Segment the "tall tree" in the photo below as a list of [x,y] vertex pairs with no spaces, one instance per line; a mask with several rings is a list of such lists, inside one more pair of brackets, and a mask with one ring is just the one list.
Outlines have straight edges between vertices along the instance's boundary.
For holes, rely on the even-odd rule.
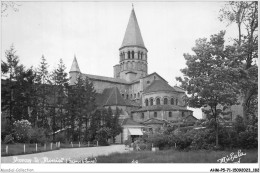
[[[95,91],[92,84],[88,79],[88,78],[83,79],[80,75],[76,81],[75,85],[69,87],[68,105],[67,108],[68,117],[70,117],[70,121],[69,123],[71,126],[71,136],[73,140],[76,140],[75,131],[76,128],[78,132],[78,140],[82,140],[83,138],[83,133],[81,132],[85,131],[82,129],[84,122],[87,127],[87,125],[89,120],[95,109]],[[97,118],[102,118],[96,114],[101,114],[101,112],[96,112],[94,117],[93,115],[92,118],[96,119]],[[92,120],[91,123],[97,122],[96,121],[96,120]],[[100,119],[99,124],[101,120],[102,119]]]
[[66,70],[66,68],[61,58],[58,65],[58,66],[52,73],[51,77],[52,89],[53,92],[52,97],[53,102],[52,103],[52,108],[54,112],[51,116],[52,118],[52,129],[55,131],[60,128],[64,128],[65,126],[65,117],[66,119],[65,112],[65,105],[67,98],[67,93],[66,95],[69,80],[68,75],[65,70]]
[[220,107],[226,107],[237,103],[237,94],[239,91],[236,87],[237,81],[231,79],[235,77],[239,79],[240,72],[228,68],[227,65],[229,55],[231,51],[227,47],[227,50],[224,45],[224,38],[225,32],[222,31],[218,34],[212,35],[209,41],[206,39],[198,39],[196,42],[196,46],[192,48],[195,54],[196,55],[184,54],[186,62],[187,67],[180,71],[184,74],[184,78],[176,78],[187,91],[189,96],[188,101],[190,107],[200,108],[205,105],[209,106],[209,110],[215,122],[216,145],[218,148],[218,116],[225,110]]
[[37,115],[38,125],[39,127],[43,127],[47,129],[49,128],[49,123],[47,115],[49,110],[48,107],[49,102],[48,101],[48,96],[52,88],[49,85],[51,84],[50,80],[50,76],[48,70],[48,64],[46,61],[45,57],[42,55],[40,64],[36,70],[36,79],[35,81],[37,85],[37,89],[38,105],[38,117]]
[[4,111],[8,111],[9,116],[7,117],[10,119],[10,123],[12,123],[14,119],[13,118],[17,119],[17,115],[14,110],[18,100],[16,99],[14,94],[18,92],[14,92],[20,88],[17,86],[19,77],[24,71],[24,66],[20,64],[19,63],[19,58],[16,54],[16,51],[13,45],[12,45],[9,50],[5,51],[6,62],[2,61],[1,64],[2,80],[1,84],[2,88],[1,91],[2,103],[1,110]]
[[220,11],[220,20],[228,23],[228,25],[235,23],[238,29],[238,37],[234,39],[235,41],[233,46],[234,52],[233,56],[230,56],[230,68],[237,68],[243,71],[244,75],[240,79],[238,85],[240,89],[242,98],[243,114],[244,119],[247,123],[250,113],[250,109],[249,109],[251,101],[258,93],[258,65],[254,62],[258,57],[258,1],[229,1]]

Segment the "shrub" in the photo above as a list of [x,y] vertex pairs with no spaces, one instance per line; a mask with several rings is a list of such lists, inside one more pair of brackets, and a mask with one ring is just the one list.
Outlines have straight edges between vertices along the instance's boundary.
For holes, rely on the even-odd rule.
[[105,127],[101,128],[101,129],[97,131],[96,140],[98,141],[99,145],[104,146],[110,145],[109,144],[107,140],[110,136],[111,138],[111,129],[106,127]]
[[132,142],[129,138],[128,140],[125,140],[124,144],[130,146]]
[[35,127],[37,128],[32,128],[29,130],[30,138],[30,143],[39,143],[43,144],[45,143],[47,139],[46,140],[45,130],[43,128],[39,128]]
[[215,133],[213,130],[209,129],[206,129],[202,130],[198,130],[193,139],[191,144],[190,148],[195,150],[204,149],[208,150],[209,149],[213,149],[215,145],[215,137],[214,133]]
[[238,142],[240,147],[243,148],[247,149],[256,148],[258,147],[258,135],[257,128],[258,130],[257,126],[255,126],[249,125],[245,131],[239,133],[239,135]]
[[5,144],[9,144],[14,143],[14,139],[11,134],[7,135],[6,135],[3,143]]
[[63,133],[59,133],[55,135],[55,142],[67,143],[65,134]]
[[150,135],[148,139],[147,138],[147,143],[149,143],[149,144],[154,146],[152,147],[159,147],[159,149],[164,149],[169,148],[169,141],[168,137],[169,137],[168,135],[164,135],[157,133],[156,134]]
[[29,132],[31,128],[31,123],[27,120],[20,120],[22,121],[17,120],[19,121],[15,121],[13,125],[14,125],[14,131],[15,139],[17,142],[26,143],[24,142],[29,142],[30,138],[30,134]]

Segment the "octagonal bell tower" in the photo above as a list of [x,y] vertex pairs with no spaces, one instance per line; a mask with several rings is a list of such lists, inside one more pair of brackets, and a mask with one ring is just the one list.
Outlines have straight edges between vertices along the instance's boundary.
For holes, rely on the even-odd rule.
[[120,48],[119,49],[119,59],[120,57],[119,64],[118,64],[114,66],[114,77],[124,79],[130,82],[140,78],[146,76],[148,71],[147,66],[147,52],[148,52],[144,44],[139,26],[137,20],[134,9],[134,7],[131,12],[131,13],[122,44]]

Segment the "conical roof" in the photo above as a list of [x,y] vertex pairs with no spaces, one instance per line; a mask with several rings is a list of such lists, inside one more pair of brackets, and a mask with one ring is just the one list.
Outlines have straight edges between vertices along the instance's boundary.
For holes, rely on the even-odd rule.
[[126,46],[139,46],[145,48],[145,46],[142,37],[141,33],[137,20],[134,9],[132,9],[128,24],[126,30],[122,44],[120,49]]
[[80,72],[79,66],[75,55],[74,58],[70,71],[71,72]]

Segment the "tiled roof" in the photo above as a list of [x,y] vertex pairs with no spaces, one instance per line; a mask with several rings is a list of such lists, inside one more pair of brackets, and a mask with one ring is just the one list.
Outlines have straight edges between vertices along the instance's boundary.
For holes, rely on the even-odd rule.
[[177,111],[179,110],[184,111],[188,111],[192,112],[192,111],[187,109],[187,108],[174,105],[152,105],[154,106],[149,106],[143,107],[137,110],[131,111],[134,112],[138,112],[153,111],[158,111],[162,110],[167,111]]
[[87,74],[82,74],[82,75],[87,77],[93,80],[106,81],[116,83],[126,84],[130,84],[130,83],[123,79],[117,78],[107,77],[95,75]]
[[153,118],[151,118],[147,120],[141,123],[146,125],[150,124],[162,124],[169,123],[167,121]]
[[161,91],[168,91],[172,92],[177,91],[173,88],[167,83],[161,80],[154,80],[144,91],[144,93],[156,92]]
[[125,120],[124,118],[121,124],[121,125],[125,125],[138,126],[143,126],[143,125],[129,118],[126,118]]
[[134,9],[132,9],[128,24],[126,29],[123,41],[121,47],[122,48],[126,46],[139,46],[145,48],[145,46],[142,37],[141,33],[137,20]]
[[126,101],[121,95],[117,87],[112,87],[114,88],[108,88],[104,89],[104,90],[102,94],[97,94],[96,101],[97,105],[100,106],[135,106],[130,102]]

